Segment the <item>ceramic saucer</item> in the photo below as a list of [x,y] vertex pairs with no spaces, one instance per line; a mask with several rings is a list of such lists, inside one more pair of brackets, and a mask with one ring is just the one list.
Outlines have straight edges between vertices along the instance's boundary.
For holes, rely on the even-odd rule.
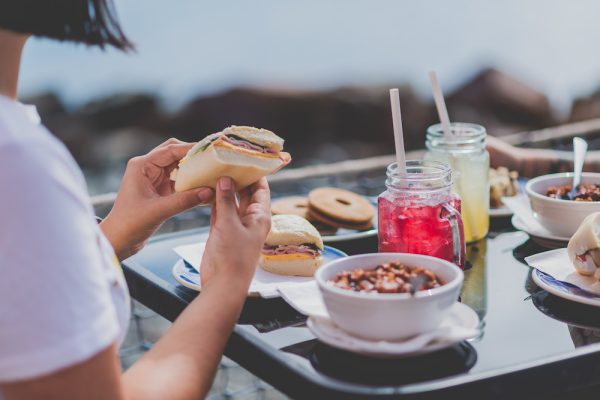
[[520,230],[528,234],[534,242],[543,247],[552,249],[565,247],[570,239],[571,238],[554,235],[541,226],[531,227],[529,225],[516,215],[513,215],[511,222],[514,227],[518,230]]
[[[443,320],[438,329],[441,335],[436,338],[427,333],[413,337],[403,341],[394,342],[384,341],[376,341],[355,337],[338,328],[328,317],[318,316],[311,316],[307,322],[307,326],[319,340],[333,347],[355,353],[382,358],[396,358],[414,356],[440,350],[457,344],[465,340],[474,338],[480,335],[479,325],[480,321],[478,315],[467,305],[457,302],[452,307],[447,317]],[[430,341],[426,336],[431,337]]]

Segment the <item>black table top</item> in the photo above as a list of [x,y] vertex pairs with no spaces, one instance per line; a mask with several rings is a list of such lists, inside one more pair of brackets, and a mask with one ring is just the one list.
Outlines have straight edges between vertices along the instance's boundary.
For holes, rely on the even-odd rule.
[[[318,342],[303,323],[305,319],[280,299],[248,298],[239,322],[229,340],[225,354],[262,379],[294,398],[332,399],[339,398],[463,398],[468,397],[493,398],[553,396],[600,384],[600,309],[567,301],[540,290],[532,281],[530,269],[521,261],[524,257],[544,250],[531,242],[525,233],[509,232],[498,234],[498,230],[489,238],[468,246],[468,259],[473,267],[466,271],[461,300],[475,310],[483,321],[483,335],[475,340],[424,356],[398,360],[381,360],[360,356],[334,349]],[[169,320],[174,320],[197,293],[178,284],[170,272],[178,257],[171,249],[176,246],[200,241],[206,237],[206,230],[200,229],[155,237],[140,253],[124,262],[124,269],[133,297]],[[359,243],[341,243],[339,247],[350,253],[376,251],[376,240]]]

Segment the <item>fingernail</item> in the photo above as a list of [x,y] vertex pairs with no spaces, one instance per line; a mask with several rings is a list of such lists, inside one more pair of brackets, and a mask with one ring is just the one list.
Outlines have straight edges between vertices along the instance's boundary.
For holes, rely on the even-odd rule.
[[200,200],[200,201],[205,202],[209,200],[212,196],[212,190],[209,188],[204,188],[197,193],[197,195]]
[[224,191],[228,191],[231,190],[233,185],[232,182],[231,178],[227,177],[221,177],[219,181],[219,185],[220,189]]

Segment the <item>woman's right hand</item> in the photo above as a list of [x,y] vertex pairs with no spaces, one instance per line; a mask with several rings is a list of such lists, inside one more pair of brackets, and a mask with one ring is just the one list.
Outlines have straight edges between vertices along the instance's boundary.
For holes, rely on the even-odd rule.
[[233,181],[227,177],[222,177],[217,184],[216,199],[212,212],[210,233],[200,267],[202,286],[211,285],[212,281],[224,280],[232,290],[241,290],[245,295],[259,260],[260,252],[270,228],[271,221],[270,204],[270,193],[267,181],[264,177],[256,183],[241,191],[239,205],[237,205]]

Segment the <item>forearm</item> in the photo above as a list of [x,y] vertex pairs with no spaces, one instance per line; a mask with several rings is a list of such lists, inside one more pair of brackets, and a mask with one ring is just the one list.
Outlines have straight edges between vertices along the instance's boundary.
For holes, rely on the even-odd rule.
[[559,171],[562,168],[572,162],[571,160],[570,153],[566,152],[549,149],[519,149],[518,155],[520,156],[518,167],[517,169],[520,175],[526,177],[535,177],[541,175]]
[[534,149],[515,147],[495,137],[488,137],[488,150],[490,154],[491,167],[498,167],[502,166],[512,170],[518,171],[521,176],[530,177],[548,173],[554,170],[556,170],[569,163],[571,153],[549,149]]
[[135,254],[143,248],[145,240],[153,233],[154,226],[150,229],[145,230],[141,227],[132,227],[130,222],[114,216],[111,212],[105,219],[100,222],[99,226],[111,244],[118,259],[121,261]]
[[111,220],[108,217],[101,221],[99,225],[102,231],[112,246],[118,259],[121,261],[125,259],[131,255],[129,251],[127,251],[124,241],[121,238],[118,231],[118,227],[113,225]]
[[194,399],[203,398],[211,387],[215,372],[227,341],[234,325],[238,318],[247,294],[247,285],[232,282],[221,277],[216,277],[187,308],[179,317],[164,337],[141,359],[124,374],[124,384],[128,399]]

